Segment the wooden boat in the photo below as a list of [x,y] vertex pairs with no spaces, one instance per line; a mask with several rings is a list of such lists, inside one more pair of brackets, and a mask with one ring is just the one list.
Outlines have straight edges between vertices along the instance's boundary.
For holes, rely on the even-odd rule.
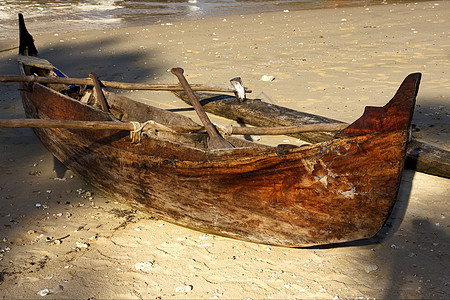
[[[300,247],[344,242],[369,238],[375,235],[386,221],[396,201],[414,107],[421,74],[412,74],[407,77],[392,100],[383,107],[367,107],[362,117],[337,134],[333,140],[301,147],[290,145],[266,146],[231,137],[225,137],[235,148],[214,150],[206,148],[208,136],[205,132],[172,132],[155,129],[140,132],[140,142],[132,143],[128,130],[110,130],[49,128],[36,128],[35,133],[51,153],[66,166],[85,180],[112,197],[120,199],[161,219],[201,231],[252,242],[292,247]],[[187,117],[140,103],[104,90],[108,111],[103,110],[95,98],[92,89],[79,86],[57,85],[34,83],[21,83],[21,96],[27,118],[62,120],[127,122],[132,121],[143,123],[150,120],[169,127],[194,127],[199,125]],[[37,51],[21,17],[20,24],[20,41],[19,69],[21,75],[66,76],[50,64],[37,58]]]

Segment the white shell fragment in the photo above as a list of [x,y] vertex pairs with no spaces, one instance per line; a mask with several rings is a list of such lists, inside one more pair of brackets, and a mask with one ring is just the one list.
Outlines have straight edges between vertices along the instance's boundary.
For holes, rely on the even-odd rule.
[[181,285],[183,286],[179,286],[174,290],[177,292],[189,292],[193,290],[193,286],[191,285]]
[[45,296],[51,294],[55,294],[63,291],[64,287],[61,285],[57,285],[51,288],[47,288],[42,290],[38,292],[36,293],[41,296]]
[[271,81],[275,80],[275,77],[271,75],[264,75],[261,77],[261,81],[271,82]]

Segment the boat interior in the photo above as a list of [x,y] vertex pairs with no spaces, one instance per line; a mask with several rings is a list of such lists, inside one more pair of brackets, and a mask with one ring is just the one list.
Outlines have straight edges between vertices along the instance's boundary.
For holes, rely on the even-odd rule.
[[[183,115],[142,103],[106,90],[103,87],[101,90],[108,107],[107,111],[104,110],[95,87],[90,86],[63,84],[53,84],[42,84],[51,89],[68,97],[74,101],[78,101],[82,105],[87,105],[96,110],[102,110],[109,115],[111,121],[130,122],[135,122],[144,123],[150,121],[154,122],[161,126],[157,129],[151,127],[143,132],[143,135],[151,135],[153,139],[156,137],[172,141],[187,146],[205,150],[208,149],[208,135],[202,126],[193,121],[192,119]],[[34,75],[42,77],[61,77],[65,78],[69,77],[46,60],[32,56],[25,56],[19,55],[18,60],[23,67],[23,75]],[[270,146],[258,143],[239,138],[228,136],[223,137],[228,140],[236,148],[273,148]],[[177,127],[183,130],[161,130],[162,126],[171,127]],[[187,132],[181,128],[193,128]]]

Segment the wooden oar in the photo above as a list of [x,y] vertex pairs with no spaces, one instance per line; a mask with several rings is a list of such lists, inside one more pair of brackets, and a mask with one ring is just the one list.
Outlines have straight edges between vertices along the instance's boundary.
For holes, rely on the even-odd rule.
[[[4,75],[0,77],[0,82],[36,82],[46,84],[70,84],[94,86],[93,82],[91,78],[60,78],[32,76]],[[102,81],[103,86],[110,88],[120,89],[141,90],[168,91],[182,91],[184,90],[182,86],[178,84],[152,84],[130,83],[110,81]],[[197,91],[223,92],[234,93],[234,89],[232,87],[212,85],[192,84],[191,86],[192,90]],[[250,89],[245,92],[251,93]]]
[[[0,119],[0,128],[23,128],[27,127],[36,128],[56,128],[77,129],[100,130],[124,130],[131,131],[135,130],[135,125],[131,122],[101,121],[87,121],[65,120],[31,119]],[[329,124],[314,124],[285,127],[240,127],[232,126],[227,129],[227,133],[235,135],[282,135],[303,132],[339,131],[349,124],[341,123]],[[202,126],[166,126],[153,121],[152,127],[160,131],[173,131],[182,133],[197,132],[206,129]]]
[[235,147],[223,138],[218,132],[216,128],[213,125],[203,109],[200,103],[183,74],[184,70],[181,68],[172,68],[171,71],[178,78],[192,105],[197,113],[205,128],[209,136],[208,147],[212,149],[230,149]]

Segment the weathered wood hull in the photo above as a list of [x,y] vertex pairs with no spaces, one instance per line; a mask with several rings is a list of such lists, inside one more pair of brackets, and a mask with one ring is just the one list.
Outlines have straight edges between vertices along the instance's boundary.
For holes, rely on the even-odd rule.
[[[384,224],[396,200],[405,157],[409,128],[421,74],[413,74],[406,79],[396,96],[384,108],[368,108],[363,116],[341,132],[339,138],[313,145],[298,147],[292,145],[262,146],[230,139],[236,149],[210,150],[204,147],[204,134],[166,136],[155,133],[145,133],[138,144],[131,143],[129,133],[125,131],[103,130],[75,130],[48,128],[35,129],[36,135],[53,155],[81,177],[110,196],[120,199],[159,218],[197,230],[258,243],[291,247],[310,246],[351,241],[373,237]],[[110,93],[105,94],[112,111],[122,111],[113,115],[37,83],[21,83],[21,93],[26,117],[46,119],[119,121],[117,115],[122,120],[135,120],[140,122],[151,119],[166,125],[191,125],[196,123],[185,117],[145,105]],[[20,63],[20,73],[26,74],[26,68]]]
[[[395,202],[405,155],[407,132],[407,126],[402,130],[371,133],[338,139],[305,147],[243,148],[210,151],[188,147],[166,140],[148,136],[136,145],[130,143],[128,132],[120,131],[71,130],[61,129],[35,129],[36,133],[44,145],[65,165],[90,183],[111,196],[122,199],[162,219],[199,230],[254,242],[286,246],[308,246],[349,241],[371,237],[377,233],[387,218]],[[21,92],[27,117],[33,118],[85,120],[109,120],[108,115],[35,83],[30,92]]]

